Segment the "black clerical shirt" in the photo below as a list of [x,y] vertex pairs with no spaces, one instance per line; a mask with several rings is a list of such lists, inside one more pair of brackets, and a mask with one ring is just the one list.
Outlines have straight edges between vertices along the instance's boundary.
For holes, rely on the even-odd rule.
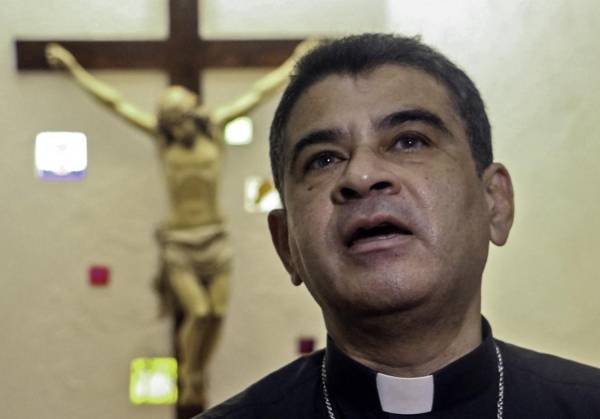
[[434,390],[431,412],[416,414],[392,414],[383,411],[376,383],[377,373],[351,359],[339,350],[330,338],[327,348],[297,360],[264,378],[233,398],[202,414],[196,418],[273,419],[328,418],[324,401],[320,367],[326,350],[327,356],[327,386],[336,419],[439,419],[446,418],[479,419],[496,418],[499,385],[498,360],[495,349],[495,343],[499,348],[504,362],[504,419],[540,418],[547,419],[600,419],[600,370],[560,358],[523,349],[494,339],[489,324],[483,319],[483,341],[476,349],[433,374]]

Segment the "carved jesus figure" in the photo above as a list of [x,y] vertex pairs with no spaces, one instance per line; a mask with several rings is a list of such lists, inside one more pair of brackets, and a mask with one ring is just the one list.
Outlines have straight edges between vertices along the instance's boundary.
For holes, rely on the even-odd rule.
[[69,51],[57,44],[49,44],[46,49],[47,60],[53,67],[66,69],[78,84],[107,108],[135,126],[149,134],[157,146],[164,171],[171,205],[169,215],[157,230],[156,235],[160,247],[161,269],[156,284],[164,306],[183,315],[183,321],[177,333],[180,387],[179,405],[206,406],[206,367],[218,340],[228,301],[231,252],[217,198],[217,190],[223,151],[225,125],[232,120],[249,112],[271,95],[286,82],[296,60],[313,45],[315,41],[306,41],[298,46],[293,55],[279,67],[253,84],[249,91],[227,105],[210,110],[199,105],[197,95],[181,86],[170,86],[160,98],[156,115],[142,111],[127,101],[115,90],[86,71]]

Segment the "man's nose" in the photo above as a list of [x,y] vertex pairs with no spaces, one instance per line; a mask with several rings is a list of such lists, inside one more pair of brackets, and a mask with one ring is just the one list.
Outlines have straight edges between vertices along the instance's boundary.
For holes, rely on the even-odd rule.
[[334,189],[332,198],[335,203],[343,203],[354,200],[364,198],[373,194],[396,194],[400,189],[400,183],[396,173],[390,165],[391,163],[387,161],[375,151],[367,147],[358,147],[348,162]]

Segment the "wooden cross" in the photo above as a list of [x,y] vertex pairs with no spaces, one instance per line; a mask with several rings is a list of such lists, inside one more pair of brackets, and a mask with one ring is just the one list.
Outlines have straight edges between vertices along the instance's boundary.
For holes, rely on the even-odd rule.
[[[169,0],[169,36],[164,40],[138,41],[94,41],[72,40],[19,40],[15,42],[17,57],[17,69],[22,70],[42,70],[50,68],[46,60],[45,46],[52,41],[61,44],[76,56],[81,65],[87,69],[162,69],[168,72],[171,85],[178,84],[198,93],[199,100],[202,101],[200,77],[202,69],[213,68],[275,67],[283,63],[292,53],[302,39],[272,40],[204,40],[198,37],[198,0]],[[200,412],[201,408],[176,406],[176,415],[178,419],[187,419]],[[175,331],[182,320],[179,316],[175,322]]]
[[197,92],[201,101],[201,70],[209,68],[274,67],[281,64],[290,56],[300,39],[242,40],[204,40],[198,36],[199,27],[198,18],[198,0],[169,0],[169,36],[164,40],[138,41],[89,41],[67,40],[16,40],[17,66],[18,70],[32,70],[49,69],[45,54],[45,47],[50,42],[60,43],[76,56],[81,65],[88,69],[162,69],[167,71],[170,77],[170,84],[182,85],[192,91]]

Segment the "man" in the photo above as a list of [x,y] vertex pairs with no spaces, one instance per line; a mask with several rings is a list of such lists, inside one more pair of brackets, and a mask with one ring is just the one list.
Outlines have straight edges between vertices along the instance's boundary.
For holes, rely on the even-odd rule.
[[600,418],[600,370],[527,350],[493,339],[490,326],[480,314],[482,276],[490,243],[505,244],[513,221],[513,192],[509,173],[502,164],[493,162],[490,127],[480,95],[470,79],[442,55],[415,39],[376,34],[347,37],[318,47],[300,61],[278,107],[271,130],[271,160],[275,182],[285,206],[269,214],[269,225],[276,250],[296,286],[303,282],[321,307],[329,336],[326,349],[296,361],[255,384],[242,393],[201,416],[205,418],[548,418]]
[[156,116],[141,110],[126,100],[115,90],[85,70],[70,52],[56,44],[49,44],[46,51],[48,61],[52,66],[66,69],[80,86],[107,108],[131,124],[147,133],[157,146],[164,169],[171,205],[169,216],[159,228],[156,235],[161,249],[161,271],[157,280],[157,288],[163,298],[164,307],[183,315],[183,321],[177,333],[178,340],[180,389],[179,404],[186,406],[205,406],[206,392],[206,367],[217,343],[228,302],[231,250],[224,226],[223,217],[217,201],[217,189],[224,146],[223,131],[228,122],[251,111],[275,93],[285,82],[296,61],[315,41],[310,39],[300,44],[288,60],[255,83],[248,92],[228,104],[211,110],[199,105],[197,95],[181,86],[169,86],[161,96]]

